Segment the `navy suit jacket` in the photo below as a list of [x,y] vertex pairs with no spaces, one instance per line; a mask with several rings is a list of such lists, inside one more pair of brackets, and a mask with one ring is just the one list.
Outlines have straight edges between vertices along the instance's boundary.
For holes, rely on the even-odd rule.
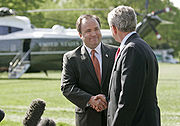
[[109,87],[109,94],[108,99],[109,97],[108,110],[108,126],[160,126],[160,110],[157,104],[156,90],[158,78],[158,65],[157,60],[152,50],[149,45],[138,36],[138,34],[134,33],[129,37],[120,53],[117,58],[114,64],[111,76]]

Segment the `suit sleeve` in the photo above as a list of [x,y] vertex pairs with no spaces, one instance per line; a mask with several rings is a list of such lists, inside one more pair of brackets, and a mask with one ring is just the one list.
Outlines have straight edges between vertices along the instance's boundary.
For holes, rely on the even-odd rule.
[[127,125],[127,126],[131,125],[132,120],[134,115],[135,114],[141,98],[142,96],[144,85],[145,80],[146,76],[146,61],[143,55],[134,47],[129,47],[123,51],[121,62],[122,63],[121,70],[121,76],[120,80],[121,84],[121,89],[122,89],[119,95],[118,105],[118,109],[116,110],[112,124],[112,126]]
[[79,88],[78,87],[78,74],[76,69],[74,68],[76,67],[74,59],[70,59],[65,55],[64,54],[63,61],[63,68],[61,82],[61,90],[64,96],[69,100],[76,105],[81,108],[85,108],[87,103],[92,95],[84,91]]

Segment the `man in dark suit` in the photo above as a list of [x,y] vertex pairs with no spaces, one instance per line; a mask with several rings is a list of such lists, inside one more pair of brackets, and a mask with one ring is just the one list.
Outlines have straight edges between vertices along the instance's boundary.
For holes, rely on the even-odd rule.
[[63,58],[63,67],[61,83],[61,90],[64,96],[74,104],[77,106],[75,110],[76,126],[107,126],[107,111],[106,113],[107,106],[106,97],[108,93],[108,89],[110,77],[114,61],[114,57],[117,49],[111,46],[103,44],[101,41],[102,36],[100,30],[100,23],[99,18],[93,15],[83,15],[78,18],[76,23],[76,27],[80,37],[84,44],[71,51],[66,53]]
[[158,106],[157,98],[156,94],[156,90],[158,78],[158,64],[155,56],[150,46],[143,40],[139,36],[135,31],[137,21],[135,11],[131,7],[125,6],[119,6],[111,11],[108,15],[108,22],[113,36],[117,42],[121,43],[119,48],[120,50],[115,59],[115,62],[113,67],[109,86],[109,90],[108,99],[109,99],[107,116],[108,120],[108,126],[160,126],[160,110]]

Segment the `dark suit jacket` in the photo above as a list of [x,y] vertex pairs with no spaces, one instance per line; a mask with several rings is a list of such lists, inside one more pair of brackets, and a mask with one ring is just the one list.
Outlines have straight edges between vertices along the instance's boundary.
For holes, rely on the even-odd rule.
[[101,85],[100,87],[99,82],[94,69],[92,62],[88,53],[84,46],[81,46],[65,54],[63,58],[63,67],[61,85],[61,90],[64,96],[78,107],[75,109],[76,117],[76,126],[106,126],[107,119],[104,111],[99,113],[94,110],[91,108],[86,106],[88,101],[90,100],[91,96],[99,94],[103,94],[107,97],[110,77],[114,61],[115,52],[118,49],[108,45],[104,45],[102,42],[101,52],[102,50],[102,76]]
[[0,123],[2,121],[5,115],[4,110],[3,112],[0,108]]
[[114,64],[111,76],[109,87],[109,91],[108,118],[108,126],[160,126],[160,111],[157,102],[156,89],[158,78],[158,64],[155,56],[151,48],[135,33],[130,36],[126,42],[124,48],[120,52]]

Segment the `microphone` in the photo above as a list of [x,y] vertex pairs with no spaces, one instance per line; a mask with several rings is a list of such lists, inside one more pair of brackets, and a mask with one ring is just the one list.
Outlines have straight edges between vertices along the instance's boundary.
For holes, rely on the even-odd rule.
[[5,115],[4,111],[0,109],[0,123],[2,121],[5,116]]
[[37,126],[56,126],[56,123],[51,119],[45,118],[41,120]]
[[37,126],[37,125],[41,119],[41,117],[45,109],[46,104],[45,101],[44,101],[40,99],[36,99],[34,100],[33,100],[27,112],[26,111],[26,115],[23,121],[23,125],[26,126]]

